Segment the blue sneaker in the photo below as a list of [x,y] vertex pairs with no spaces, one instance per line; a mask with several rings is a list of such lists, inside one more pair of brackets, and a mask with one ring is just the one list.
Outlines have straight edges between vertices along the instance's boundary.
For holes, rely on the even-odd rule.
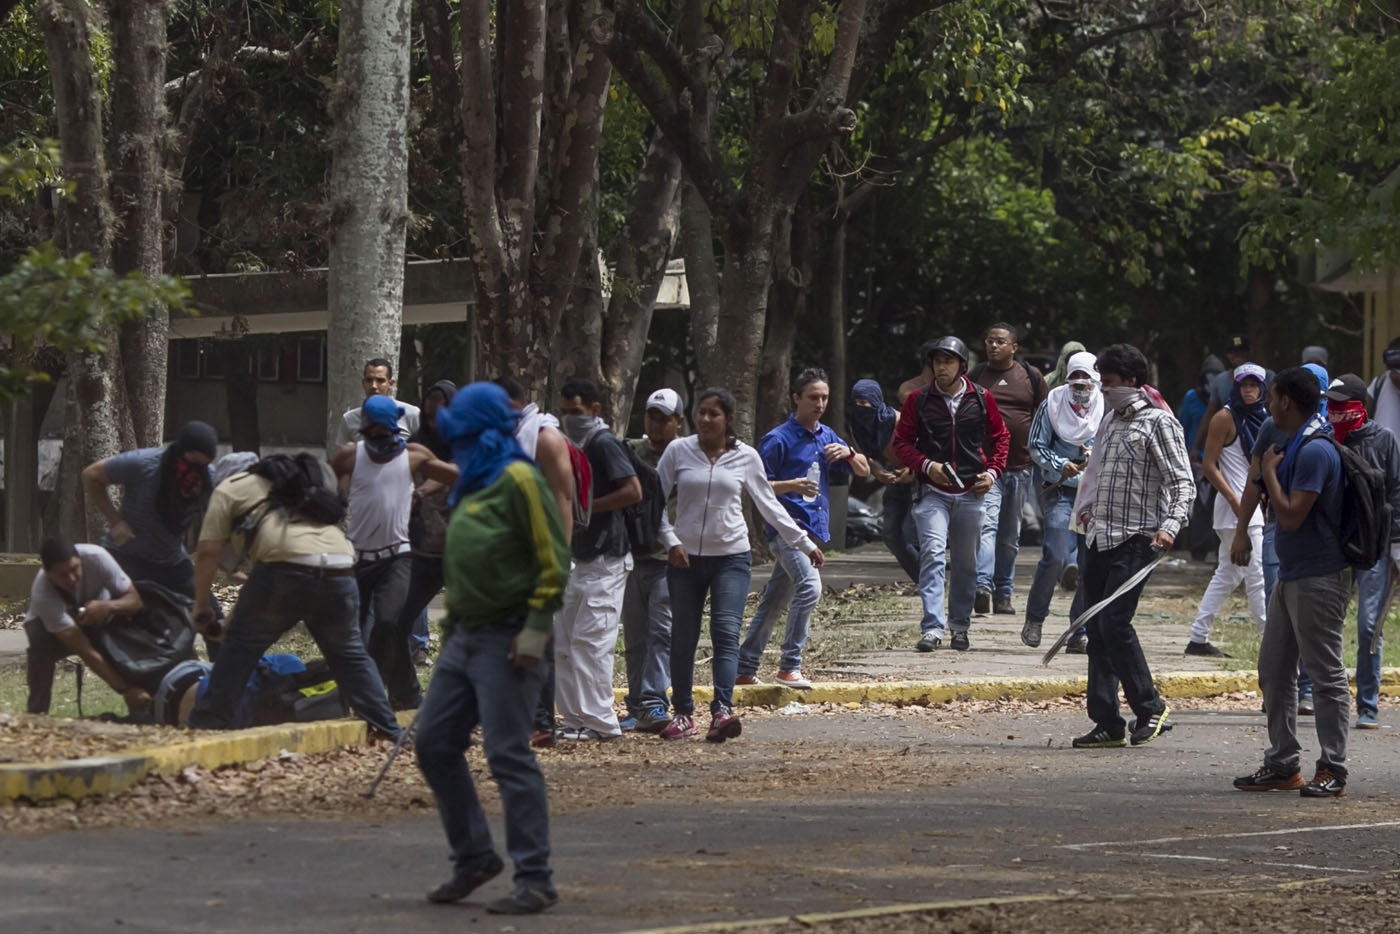
[[619,718],[619,726],[622,731],[634,731],[637,727],[637,719],[629,713],[625,716]]
[[1377,712],[1366,710],[1359,713],[1357,717],[1356,724],[1356,729],[1379,729],[1379,724]]
[[658,733],[671,723],[671,719],[666,707],[658,705],[643,712],[641,716],[636,719],[636,728],[641,731],[651,733]]

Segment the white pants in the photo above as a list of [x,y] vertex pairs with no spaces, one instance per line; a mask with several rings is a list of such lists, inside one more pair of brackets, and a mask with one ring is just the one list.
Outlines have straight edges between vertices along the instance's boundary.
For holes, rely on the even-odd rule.
[[630,554],[622,557],[602,557],[574,563],[561,608],[556,614],[554,624],[556,704],[564,729],[590,728],[604,735],[620,735],[620,728],[613,704],[613,660],[626,584],[633,560]]
[[1256,524],[1248,529],[1251,546],[1250,563],[1242,568],[1231,561],[1230,552],[1236,530],[1232,528],[1214,530],[1220,541],[1217,567],[1207,587],[1191,630],[1190,641],[1201,643],[1208,642],[1213,623],[1228,597],[1242,582],[1245,586],[1250,612],[1261,635],[1264,629],[1266,604],[1262,562],[1262,526]]

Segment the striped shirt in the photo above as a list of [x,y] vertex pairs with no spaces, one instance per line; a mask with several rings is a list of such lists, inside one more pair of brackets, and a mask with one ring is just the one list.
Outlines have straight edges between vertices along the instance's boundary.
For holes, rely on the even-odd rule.
[[1101,552],[1114,548],[1136,535],[1152,535],[1160,529],[1175,537],[1187,521],[1195,490],[1182,428],[1173,414],[1142,400],[1132,404],[1124,413],[1108,412],[1095,443],[1091,459],[1092,471],[1086,471],[1080,494],[1079,510],[1091,509],[1092,519],[1086,541]]

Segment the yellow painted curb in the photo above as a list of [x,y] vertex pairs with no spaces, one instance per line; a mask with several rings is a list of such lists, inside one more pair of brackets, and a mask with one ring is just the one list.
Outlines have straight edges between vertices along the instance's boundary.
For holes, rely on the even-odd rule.
[[[117,755],[71,760],[0,764],[0,803],[20,799],[35,801],[60,797],[77,798],[118,793],[134,786],[152,773],[177,773],[192,765],[213,769],[278,755],[283,751],[302,754],[324,753],[343,746],[365,744],[368,733],[366,723],[355,718],[307,723],[278,725],[203,734],[185,741],[157,747],[133,749]],[[405,724],[411,719],[412,713],[400,713],[399,722]]]
[[[1043,700],[1085,692],[1087,678],[1046,676],[1019,678],[976,678],[875,682],[815,682],[810,690],[799,690],[775,684],[735,686],[734,693],[735,706],[782,706],[792,701],[807,703],[897,703],[923,706],[959,700]],[[1159,673],[1154,677],[1160,691],[1168,697],[1208,697],[1230,692],[1258,691],[1257,671],[1188,671]],[[1400,667],[1382,668],[1381,691],[1388,696],[1400,695]],[[695,686],[695,701],[707,703],[714,697],[711,686]],[[615,702],[622,705],[627,693],[625,689],[615,689]]]

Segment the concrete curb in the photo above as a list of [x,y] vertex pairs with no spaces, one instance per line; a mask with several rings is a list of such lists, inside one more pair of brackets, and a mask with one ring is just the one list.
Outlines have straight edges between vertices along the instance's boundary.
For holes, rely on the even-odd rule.
[[[175,774],[192,765],[212,769],[274,756],[284,751],[309,755],[367,742],[367,726],[357,718],[313,723],[268,726],[201,736],[163,746],[132,750],[113,756],[40,762],[0,764],[0,802],[114,794],[129,789],[152,774]],[[817,683],[807,692],[773,684],[735,687],[734,697],[736,705],[780,707],[792,701],[857,706],[869,703],[934,704],[960,700],[1045,700],[1085,691],[1086,678],[1049,676],[1024,678],[975,678],[901,682]],[[1257,690],[1257,674],[1252,671],[1219,671],[1215,672],[1170,672],[1157,675],[1158,688],[1168,697],[1207,697],[1229,692]],[[1400,696],[1400,667],[1382,669],[1382,693]],[[711,686],[697,686],[694,691],[696,703],[708,703],[714,695]],[[622,704],[626,691],[614,690],[616,703]],[[413,715],[405,713],[398,718],[406,724]]]

